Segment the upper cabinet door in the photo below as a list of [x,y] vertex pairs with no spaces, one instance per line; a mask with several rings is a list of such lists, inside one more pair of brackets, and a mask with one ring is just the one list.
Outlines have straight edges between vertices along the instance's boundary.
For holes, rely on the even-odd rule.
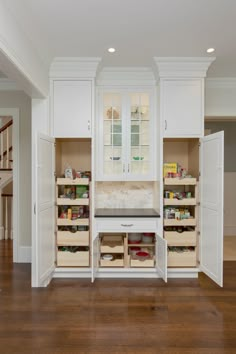
[[124,181],[130,180],[135,181],[154,180],[155,155],[154,138],[155,131],[154,124],[153,92],[132,91],[119,89],[118,91],[108,90],[100,90],[98,96],[97,129],[97,157],[96,161],[97,165],[97,180]]
[[125,166],[125,151],[124,130],[125,132],[124,123],[124,106],[122,100],[122,95],[118,92],[111,92],[113,93],[104,92],[102,95],[102,101],[100,106],[98,130],[99,128],[99,135],[97,139],[99,146],[99,159],[100,161],[97,167],[100,175],[104,176],[110,180],[121,180],[124,178]]
[[200,207],[201,212],[200,217],[201,228],[200,229],[200,260],[201,270],[205,273],[220,286],[223,286],[223,210],[224,172],[224,165],[223,161],[224,157],[224,136],[222,131],[205,137],[201,139],[200,158],[201,173],[200,180],[200,190],[201,194],[200,198],[201,202]]
[[199,137],[203,136],[204,120],[204,98],[203,79],[179,79],[161,79],[161,115],[163,130],[163,137]]
[[133,180],[139,179],[144,180],[153,176],[153,167],[154,167],[152,155],[153,155],[154,146],[152,137],[153,129],[151,112],[152,114],[151,104],[153,101],[150,93],[130,93],[128,97],[127,126],[127,144],[128,148],[127,153],[128,153],[127,160],[127,178]]
[[91,130],[92,120],[92,81],[86,80],[54,80],[52,86],[52,107],[53,135],[55,137],[77,137],[86,138],[92,136]]

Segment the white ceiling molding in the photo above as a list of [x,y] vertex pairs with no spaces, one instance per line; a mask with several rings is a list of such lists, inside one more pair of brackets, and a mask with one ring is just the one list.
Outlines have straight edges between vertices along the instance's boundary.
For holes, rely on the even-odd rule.
[[17,91],[21,90],[13,80],[10,80],[6,78],[0,78],[0,91]]
[[159,78],[185,78],[192,77],[202,78],[206,77],[206,73],[208,69],[211,64],[215,59],[215,57],[158,57],[154,57],[154,60],[157,66]]
[[0,52],[1,70],[3,70],[7,77],[17,82],[24,90],[28,94],[32,97],[38,98],[47,96],[49,88],[49,80],[47,71],[37,52],[34,48],[32,44],[25,35],[12,16],[6,5],[5,6],[1,0],[0,5]]
[[206,80],[205,87],[207,88],[224,89],[228,89],[233,88],[231,89],[236,89],[236,78],[229,78],[225,77],[227,78],[207,78]]
[[69,79],[69,78],[73,79],[80,78],[95,78],[97,72],[98,66],[102,58],[94,57],[57,57],[52,61],[50,68],[50,78],[65,78]]
[[152,69],[147,67],[104,67],[98,75],[96,80],[96,84],[98,85],[116,86],[123,85],[134,86],[138,85],[145,86],[155,85],[156,81]]

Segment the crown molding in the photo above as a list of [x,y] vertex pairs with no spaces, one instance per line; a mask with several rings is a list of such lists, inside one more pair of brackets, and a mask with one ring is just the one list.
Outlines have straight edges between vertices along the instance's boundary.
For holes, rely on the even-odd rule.
[[96,84],[99,86],[105,86],[103,85],[112,86],[117,86],[121,85],[134,86],[138,85],[145,86],[152,86],[156,84],[156,81],[152,69],[148,67],[104,67],[99,73],[96,80]]
[[158,74],[160,78],[194,78],[192,77],[202,78],[206,77],[206,73],[208,69],[211,64],[215,59],[215,57],[158,57],[154,57],[154,61],[156,64],[158,70]]
[[102,58],[92,57],[57,57],[51,62],[50,70],[49,74],[50,78],[71,78],[75,79],[76,78],[95,78],[98,66]]
[[222,89],[236,89],[236,79],[235,77],[229,78],[230,77],[225,77],[223,78],[207,78],[205,83],[205,87],[207,88]]
[[0,91],[21,91],[17,85],[14,81],[7,78],[0,78]]

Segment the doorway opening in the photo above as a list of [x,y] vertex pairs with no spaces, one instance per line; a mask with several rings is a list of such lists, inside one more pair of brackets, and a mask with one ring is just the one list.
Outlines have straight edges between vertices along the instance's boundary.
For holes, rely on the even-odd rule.
[[236,182],[236,141],[235,137],[236,135],[236,117],[206,117],[205,120],[205,135],[207,135],[221,131],[224,131],[224,261],[228,260],[232,260],[236,261],[236,206],[235,202],[236,194],[236,190],[235,186]]
[[18,262],[19,236],[19,219],[18,215],[19,211],[19,152],[19,109],[0,109],[0,240],[1,258],[5,260],[7,264],[14,262]]

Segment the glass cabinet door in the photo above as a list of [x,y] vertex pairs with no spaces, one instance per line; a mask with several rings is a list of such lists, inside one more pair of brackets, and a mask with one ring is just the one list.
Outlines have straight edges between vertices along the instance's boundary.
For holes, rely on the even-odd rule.
[[130,110],[128,119],[129,123],[130,141],[129,164],[128,169],[128,173],[138,175],[142,175],[144,176],[150,174],[150,146],[151,142],[150,135],[150,101],[149,94],[145,93],[130,93]]
[[124,174],[123,142],[123,136],[122,113],[122,96],[117,93],[104,93],[103,96],[103,174],[108,176],[114,175],[118,176]]

